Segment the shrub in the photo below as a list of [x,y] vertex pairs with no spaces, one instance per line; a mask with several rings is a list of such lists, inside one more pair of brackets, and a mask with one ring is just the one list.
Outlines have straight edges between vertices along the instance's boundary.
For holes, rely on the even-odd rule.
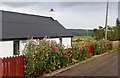
[[94,52],[95,56],[96,54],[100,54],[109,50],[112,50],[112,43],[110,41],[106,40],[99,40],[101,41],[96,41],[94,45]]
[[93,56],[93,48],[94,46],[94,55],[102,53],[104,51],[111,49],[111,42],[103,40],[94,42],[93,46],[92,45],[80,47],[68,48],[66,50],[62,44],[57,44],[56,41],[51,40],[51,41],[45,38],[42,40],[36,39],[38,40],[34,40],[31,38],[27,43],[23,52],[23,56],[24,54],[26,57],[25,62],[26,60],[25,72],[25,76],[30,77],[38,77],[42,76],[42,75],[53,71],[67,66],[71,64],[73,64],[85,59],[88,57],[91,57],[90,53],[92,53]]
[[66,66],[70,59],[68,58],[67,57],[67,52],[64,51],[64,46],[60,44],[58,44],[54,41],[50,41],[44,38],[43,40],[34,40],[32,39],[28,40],[28,41],[23,52],[23,53],[26,57],[26,66],[25,70],[26,68],[25,75],[27,76],[31,76],[36,77],[34,76],[38,77],[44,74],[55,70]]
[[43,74],[51,72],[57,69],[65,67],[71,64],[73,64],[79,62],[81,60],[86,59],[83,57],[87,57],[87,52],[85,47],[82,47],[83,50],[82,50],[79,48],[72,48],[64,49],[64,46],[60,44],[58,44],[54,41],[50,41],[50,40],[44,38],[43,40],[34,40],[32,39],[28,40],[28,41],[23,52],[23,55],[27,56],[26,57],[26,63],[25,72],[25,76],[30,77],[38,77],[43,75]]

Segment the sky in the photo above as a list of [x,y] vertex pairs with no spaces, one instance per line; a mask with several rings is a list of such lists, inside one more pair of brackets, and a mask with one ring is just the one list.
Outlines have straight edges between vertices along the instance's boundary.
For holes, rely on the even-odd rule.
[[[1,4],[0,10],[3,10],[17,12],[31,14],[43,16],[53,17],[54,19],[59,21],[65,28],[70,29],[92,29],[100,27],[98,26],[103,26],[104,28],[105,20],[106,4],[106,2],[81,2],[68,2],[43,2],[35,1],[37,2],[30,0],[32,1],[20,2],[14,1],[10,2],[6,0],[4,0]],[[114,1],[109,3],[109,8],[108,21],[108,25],[113,26],[115,25],[116,19],[118,16],[118,2],[114,2]],[[49,12],[51,8],[54,9],[55,12],[49,13],[51,12]]]

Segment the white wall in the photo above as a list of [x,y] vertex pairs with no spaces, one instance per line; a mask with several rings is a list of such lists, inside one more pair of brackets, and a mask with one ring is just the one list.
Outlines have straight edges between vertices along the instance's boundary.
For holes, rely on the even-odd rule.
[[[0,59],[2,57],[6,57],[13,56],[13,41],[3,41],[1,42],[0,43]],[[62,43],[65,47],[66,48],[71,48],[71,37],[66,37],[68,38],[62,38]],[[20,41],[20,49],[19,50],[21,55],[22,53],[22,52],[24,49],[26,42],[26,40],[22,41],[24,40]],[[59,38],[52,38],[49,40],[54,40],[58,43],[60,43],[60,42]]]
[[6,57],[9,56],[13,56],[13,41],[3,41],[1,42],[0,43],[0,58]]
[[62,43],[65,47],[66,48],[71,48],[72,47],[71,43],[71,39],[73,38],[69,37],[65,37],[67,38],[62,38]]

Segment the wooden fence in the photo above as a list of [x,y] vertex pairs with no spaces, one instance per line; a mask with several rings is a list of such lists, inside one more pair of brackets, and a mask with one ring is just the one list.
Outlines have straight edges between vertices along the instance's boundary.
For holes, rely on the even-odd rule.
[[94,48],[93,45],[88,45],[90,46],[86,46],[88,53],[91,53],[93,56],[94,52]]
[[15,76],[24,76],[24,58],[26,57],[22,56],[17,56],[15,57],[8,57],[1,59],[0,60],[0,77],[1,77],[4,76],[2,77]]

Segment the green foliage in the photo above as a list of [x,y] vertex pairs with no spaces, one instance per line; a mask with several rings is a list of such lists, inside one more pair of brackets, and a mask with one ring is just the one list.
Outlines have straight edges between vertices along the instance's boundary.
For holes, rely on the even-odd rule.
[[120,35],[119,37],[120,32],[120,28],[117,26],[113,26],[115,27],[109,27],[108,35],[108,39],[112,41],[119,40],[120,40]]
[[[107,26],[108,31],[107,32],[107,39],[112,41],[116,40],[120,40],[120,35],[119,37],[120,31],[120,27],[118,26],[111,26],[113,27]],[[94,29],[93,32],[92,36],[97,40],[100,40],[104,38],[105,36],[105,28],[101,28],[99,29]]]
[[119,26],[120,28],[120,21],[118,17],[116,20],[116,26]]
[[104,27],[103,29],[100,25],[99,28],[100,29],[94,29],[93,32],[92,36],[97,40],[103,39],[105,34],[104,29]]
[[[107,36],[108,40],[114,41],[115,40],[120,40],[120,35],[119,37],[120,31],[120,21],[118,17],[116,20],[116,26],[110,26],[112,27],[108,26],[107,27],[107,34],[108,32]],[[97,40],[103,39],[105,36],[105,28],[104,28],[101,26],[99,26],[99,29],[94,29],[93,32],[92,36]]]
[[72,57],[77,60],[80,60],[80,54],[81,56],[79,49],[80,48],[73,48],[72,50],[72,54],[73,56]]
[[96,55],[100,54],[109,50],[112,50],[112,43],[109,41],[103,40],[99,40],[101,41],[96,41],[96,43],[94,45],[94,55]]
[[67,66],[66,61],[67,61],[66,57],[66,53],[64,51],[64,47],[62,45],[58,44],[54,41],[51,41],[51,43],[48,39],[48,41],[45,39],[41,40],[37,40],[35,41],[33,40],[29,40],[27,44],[26,45],[25,49],[24,49],[23,53],[26,57],[26,76],[31,76],[35,77],[34,76],[38,77],[44,74],[55,70],[62,67]]
[[[56,41],[51,41],[45,38],[42,40],[34,40],[32,39],[28,40],[28,41],[23,52],[23,55],[27,56],[26,57],[25,62],[26,60],[25,71],[25,76],[28,77],[39,77],[45,74],[61,68],[68,66],[68,65],[76,63],[87,58],[88,56],[88,50],[86,46],[81,47],[71,48],[65,49],[63,45],[61,44],[57,44]],[[106,49],[108,50],[110,49],[108,41],[107,42],[105,41],[97,41],[94,45],[94,51],[95,49],[94,54],[97,55],[95,54],[99,54],[103,51],[106,51]]]
[[101,42],[96,42],[96,44],[94,46],[94,53],[95,55],[100,54],[101,49],[102,47],[100,43]]
[[34,40],[32,39],[28,40],[28,41],[23,52],[23,55],[27,56],[26,57],[25,61],[26,60],[25,76],[30,77],[39,77],[46,73],[48,73],[58,69],[61,68],[65,67],[69,65],[77,62],[80,61],[81,55],[79,48],[73,49],[64,49],[64,46],[60,44],[58,44],[54,41],[50,41],[50,40],[44,38],[43,40]]

